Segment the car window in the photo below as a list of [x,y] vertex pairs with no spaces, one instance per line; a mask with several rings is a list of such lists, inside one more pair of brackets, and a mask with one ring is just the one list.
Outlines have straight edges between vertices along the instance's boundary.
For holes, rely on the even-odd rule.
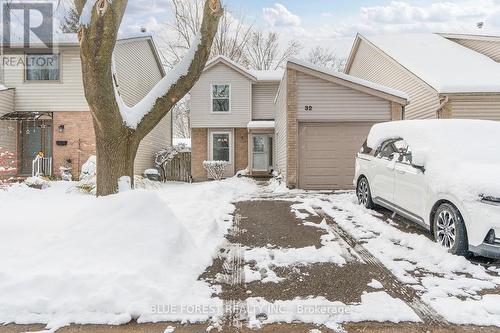
[[394,141],[394,145],[399,155],[398,158],[398,162],[399,162],[403,163],[412,165],[412,153],[410,148],[406,141],[402,140]]
[[392,139],[392,140],[385,141],[379,148],[376,153],[376,157],[391,160],[393,159],[395,152],[396,154],[397,149],[394,143],[395,143],[396,140]]

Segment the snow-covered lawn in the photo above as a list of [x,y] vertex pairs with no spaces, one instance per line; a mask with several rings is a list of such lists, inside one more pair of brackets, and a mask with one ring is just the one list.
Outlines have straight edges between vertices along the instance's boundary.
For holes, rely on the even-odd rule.
[[233,201],[249,196],[257,190],[255,183],[245,179],[230,179],[225,181],[194,184],[172,183],[163,184],[156,189],[130,191],[103,198],[77,193],[70,190],[74,183],[66,182],[51,182],[49,189],[37,190],[21,185],[0,192],[0,300],[0,323],[47,323],[48,328],[56,328],[72,323],[121,324],[136,318],[139,322],[165,320],[206,321],[212,313],[205,311],[192,311],[181,307],[193,305],[205,305],[215,309],[223,302],[212,296],[214,289],[197,278],[209,266],[232,221]]

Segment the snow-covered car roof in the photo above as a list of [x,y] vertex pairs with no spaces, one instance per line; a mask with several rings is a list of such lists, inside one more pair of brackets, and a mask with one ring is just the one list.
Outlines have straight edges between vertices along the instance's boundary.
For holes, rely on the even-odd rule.
[[393,138],[402,138],[407,142],[412,152],[414,164],[424,166],[426,170],[425,173],[434,190],[440,192],[449,192],[462,197],[476,197],[481,194],[500,197],[500,122],[481,120],[439,119],[441,120],[409,120],[381,123],[373,126],[367,140],[367,146],[375,150],[383,141]]

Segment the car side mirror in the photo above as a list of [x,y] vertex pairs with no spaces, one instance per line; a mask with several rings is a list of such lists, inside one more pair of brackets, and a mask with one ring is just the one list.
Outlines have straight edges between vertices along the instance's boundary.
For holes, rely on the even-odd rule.
[[425,173],[425,168],[424,166],[420,166],[418,165],[412,164],[412,168],[413,167],[418,170],[419,170],[423,173]]

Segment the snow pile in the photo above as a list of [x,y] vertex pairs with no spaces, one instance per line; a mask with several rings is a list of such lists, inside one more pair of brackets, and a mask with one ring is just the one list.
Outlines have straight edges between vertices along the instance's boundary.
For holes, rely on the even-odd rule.
[[[150,112],[159,98],[166,94],[177,81],[188,74],[189,68],[201,43],[201,39],[200,35],[196,35],[189,50],[179,63],[175,67],[172,71],[168,72],[166,76],[162,78],[142,100],[132,107],[127,106],[122,99],[116,86],[115,89],[115,96],[125,125],[132,129],[136,129],[141,120]],[[117,72],[113,65],[113,72]]]
[[419,34],[388,34],[370,37],[369,40],[406,68],[424,80],[440,93],[475,92],[492,92],[496,93],[500,91],[500,64],[484,55],[438,35],[430,33],[421,33]]
[[500,123],[495,121],[473,120],[411,120],[377,124],[373,126],[368,137],[367,145],[371,148],[377,148],[384,140],[392,138],[402,138],[410,145],[414,164],[424,166],[427,182],[436,193],[451,193],[465,200],[474,201],[482,194],[495,197],[500,197],[500,175],[498,171],[500,164]]
[[[222,302],[211,295],[216,291],[204,282],[198,280],[199,275],[209,266],[231,223],[234,209],[231,201],[250,195],[256,191],[255,183],[246,179],[230,179],[225,181],[199,184],[163,184],[161,190],[133,190],[102,198],[66,192],[72,184],[67,182],[51,182],[51,187],[42,192],[30,190],[24,186],[15,186],[0,194],[0,209],[3,213],[0,225],[0,322],[33,323],[46,323],[49,328],[57,328],[71,323],[120,324],[136,318],[138,322],[168,320],[204,321],[215,315]],[[182,307],[186,305],[210,306],[213,311],[192,311]],[[31,206],[26,210],[26,201]]]
[[40,189],[44,189],[48,187],[49,187],[49,182],[42,178],[43,177],[36,176],[32,176],[34,177],[28,177],[24,182],[27,186],[36,188]]
[[[375,321],[380,322],[384,322],[388,321],[396,323],[403,322],[420,322],[421,320],[411,308],[401,300],[393,298],[382,290],[378,292],[366,293],[361,296],[361,303],[357,304],[347,305],[338,301],[333,302],[321,297],[303,299],[297,298],[293,300],[277,301],[271,303],[262,298],[251,298],[247,299],[247,309],[249,317],[249,326],[252,328],[260,328],[262,324],[279,323],[291,323],[295,321],[320,325],[324,325],[327,327],[336,327],[336,324],[347,322]],[[256,317],[263,314],[267,316],[266,320],[261,321]]]

